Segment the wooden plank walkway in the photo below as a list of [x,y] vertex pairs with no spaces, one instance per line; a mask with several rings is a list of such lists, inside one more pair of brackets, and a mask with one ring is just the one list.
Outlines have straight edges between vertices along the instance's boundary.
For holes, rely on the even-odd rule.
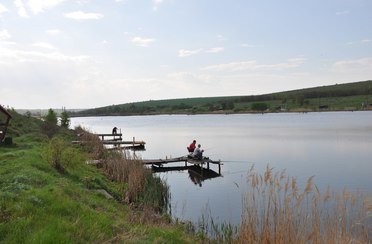
[[[122,138],[123,133],[96,133],[98,134],[93,134],[100,138],[103,145],[109,145],[116,146],[113,148],[109,148],[110,150],[117,149],[130,149],[137,150],[135,149],[144,150],[145,148],[145,144],[147,144],[143,141],[136,141],[134,136],[132,141],[123,141]],[[73,144],[84,144],[89,142],[83,141],[72,141]],[[129,145],[127,146],[121,147],[121,145]]]
[[180,162],[185,162],[185,166],[187,166],[187,164],[198,165],[202,167],[202,166],[206,164],[207,166],[208,171],[210,167],[210,164],[214,164],[218,165],[218,173],[221,174],[221,161],[215,161],[208,158],[203,158],[202,160],[198,160],[187,156],[182,156],[180,157],[173,158],[159,159],[142,159],[142,162],[147,165],[156,165],[160,167],[161,167],[165,164]]
[[207,163],[218,164],[222,163],[219,161],[214,161],[208,158],[205,158],[201,160],[199,160],[185,156],[181,156],[181,157],[172,158],[160,159],[143,159],[142,161],[146,164],[165,164],[177,162],[187,162],[191,164],[203,164]]
[[124,144],[131,145],[143,145],[147,144],[143,141],[123,141],[109,140],[105,140],[101,142],[105,145],[120,145]]
[[100,137],[111,136],[117,136],[121,137],[122,135],[122,133],[113,134],[109,133],[107,134],[94,134]]

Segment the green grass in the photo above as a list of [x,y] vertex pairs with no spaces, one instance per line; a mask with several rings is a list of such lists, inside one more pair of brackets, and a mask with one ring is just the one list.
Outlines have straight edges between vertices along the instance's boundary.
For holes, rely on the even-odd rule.
[[[126,186],[121,183],[109,181],[99,169],[85,163],[87,153],[70,145],[66,145],[70,156],[65,159],[72,162],[64,164],[65,172],[61,173],[54,168],[48,161],[47,153],[50,141],[47,136],[43,135],[40,121],[31,118],[27,118],[14,114],[8,136],[12,136],[14,145],[8,147],[0,146],[0,243],[99,243],[107,241],[152,243],[157,242],[178,243],[195,241],[192,237],[188,236],[181,226],[169,224],[169,221],[160,221],[153,223],[132,217],[146,213],[137,213],[121,201],[122,191]],[[60,130],[57,136],[66,140],[73,137],[72,132]],[[108,199],[96,189],[103,189],[110,193],[114,198]],[[150,212],[143,219],[151,218]]]

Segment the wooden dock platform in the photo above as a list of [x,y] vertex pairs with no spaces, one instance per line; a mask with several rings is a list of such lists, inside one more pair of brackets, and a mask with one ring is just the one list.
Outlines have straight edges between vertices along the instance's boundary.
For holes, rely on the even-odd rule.
[[194,158],[187,156],[182,156],[180,157],[173,158],[159,159],[143,159],[142,162],[147,165],[151,165],[153,166],[155,165],[159,167],[163,167],[163,165],[171,163],[181,162],[185,162],[185,167],[189,166],[188,165],[188,164],[197,165],[201,167],[202,167],[207,164],[207,168],[209,171],[210,167],[210,164],[214,164],[218,165],[218,171],[220,175],[221,173],[221,164],[222,164],[220,160],[216,161],[212,160],[208,158],[203,158],[202,160],[198,160]]
[[105,140],[101,142],[105,145],[125,145],[123,144],[130,145],[143,145],[147,144],[143,141],[123,141],[109,140]]
[[[100,138],[101,141],[103,145],[111,145],[115,147],[109,148],[108,149],[112,150],[117,149],[121,150],[125,149],[140,150],[145,150],[145,144],[147,144],[143,141],[137,141],[134,136],[132,141],[123,141],[122,137],[123,133],[105,133],[101,134],[93,134]],[[72,141],[73,144],[83,144],[88,143],[85,141]]]

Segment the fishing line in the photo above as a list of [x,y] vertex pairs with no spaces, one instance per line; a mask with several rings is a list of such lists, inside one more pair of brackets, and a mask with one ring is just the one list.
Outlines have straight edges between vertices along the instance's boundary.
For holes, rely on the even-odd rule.
[[221,162],[236,163],[241,163],[254,164],[254,163],[243,160],[224,160],[220,159]]

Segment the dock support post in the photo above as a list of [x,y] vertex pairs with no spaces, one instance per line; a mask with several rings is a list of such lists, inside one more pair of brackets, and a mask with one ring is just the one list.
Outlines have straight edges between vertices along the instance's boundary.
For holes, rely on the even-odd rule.
[[209,165],[209,161],[207,161],[207,169],[209,170],[210,169]]
[[219,160],[218,167],[218,172],[221,176],[221,164]]

